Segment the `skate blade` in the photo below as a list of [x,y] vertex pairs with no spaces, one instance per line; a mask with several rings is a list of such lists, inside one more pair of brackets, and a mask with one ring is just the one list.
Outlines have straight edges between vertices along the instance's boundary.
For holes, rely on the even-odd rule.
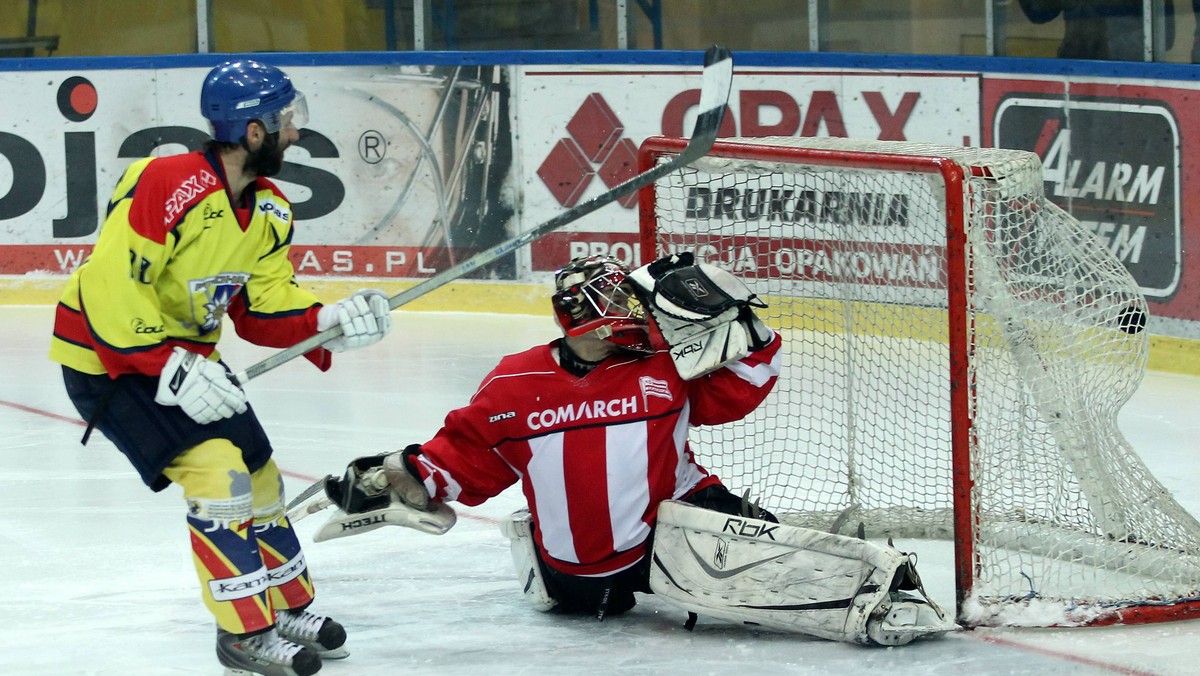
[[268,671],[227,666],[224,667],[224,676],[261,676],[264,674],[278,674],[282,676],[296,676],[297,672],[290,667],[278,666],[265,667]]
[[347,658],[350,654],[345,645],[337,648],[329,650],[319,650],[318,653],[322,660],[338,660]]

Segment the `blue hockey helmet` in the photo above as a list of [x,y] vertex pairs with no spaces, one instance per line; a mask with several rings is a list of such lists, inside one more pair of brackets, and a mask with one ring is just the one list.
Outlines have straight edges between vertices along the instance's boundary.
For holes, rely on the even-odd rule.
[[307,122],[307,107],[303,94],[295,89],[289,77],[277,68],[247,59],[227,62],[212,69],[204,80],[201,91],[201,112],[210,123],[214,140],[221,142],[238,143],[245,134],[246,123],[256,120],[260,121],[268,133],[274,133],[289,126],[300,128]]

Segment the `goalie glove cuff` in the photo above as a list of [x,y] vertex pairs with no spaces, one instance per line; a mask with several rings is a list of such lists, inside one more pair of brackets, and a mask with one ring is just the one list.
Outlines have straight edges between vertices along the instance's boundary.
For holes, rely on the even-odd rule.
[[419,453],[419,445],[413,445],[402,451],[357,458],[349,464],[341,478],[330,476],[325,479],[325,492],[328,498],[343,511],[350,514],[372,511],[387,506],[393,495],[406,505],[415,509],[428,511],[432,509],[430,498],[414,469],[409,466],[408,458]]
[[397,495],[402,502],[414,508],[424,510],[431,510],[430,497],[415,466],[415,456],[420,455],[420,445],[414,444],[407,447],[402,451],[387,455],[383,461],[383,471],[391,488]]
[[750,306],[744,306],[739,313],[738,321],[746,330],[749,340],[749,348],[751,352],[759,350],[769,345],[774,337],[774,332],[759,319]]

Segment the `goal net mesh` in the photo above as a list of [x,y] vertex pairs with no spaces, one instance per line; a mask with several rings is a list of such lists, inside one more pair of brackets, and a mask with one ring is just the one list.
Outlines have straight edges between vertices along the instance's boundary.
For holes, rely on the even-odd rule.
[[[783,336],[782,375],[768,402],[743,422],[692,431],[696,454],[737,494],[745,490],[788,523],[850,535],[862,527],[868,537],[933,538],[955,540],[960,621],[976,625],[1065,625],[1138,620],[1128,609],[1177,607],[1200,598],[1200,526],[1149,472],[1116,426],[1117,413],[1142,381],[1148,350],[1145,300],[1127,270],[1085,227],[1043,197],[1041,163],[1024,151],[839,139],[727,139],[688,169],[667,176],[642,195],[643,260],[685,250],[741,276],[770,306],[760,316]],[[653,138],[643,146],[643,160],[663,161],[680,147]]]

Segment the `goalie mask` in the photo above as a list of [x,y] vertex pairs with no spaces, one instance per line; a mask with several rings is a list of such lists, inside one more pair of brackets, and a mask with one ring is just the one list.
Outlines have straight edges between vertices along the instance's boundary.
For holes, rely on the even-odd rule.
[[555,293],[552,300],[557,322],[566,336],[575,337],[591,333],[621,348],[646,352],[652,351],[647,323],[643,308],[627,278],[629,271],[618,259],[608,256],[592,256],[574,259],[555,273]]

